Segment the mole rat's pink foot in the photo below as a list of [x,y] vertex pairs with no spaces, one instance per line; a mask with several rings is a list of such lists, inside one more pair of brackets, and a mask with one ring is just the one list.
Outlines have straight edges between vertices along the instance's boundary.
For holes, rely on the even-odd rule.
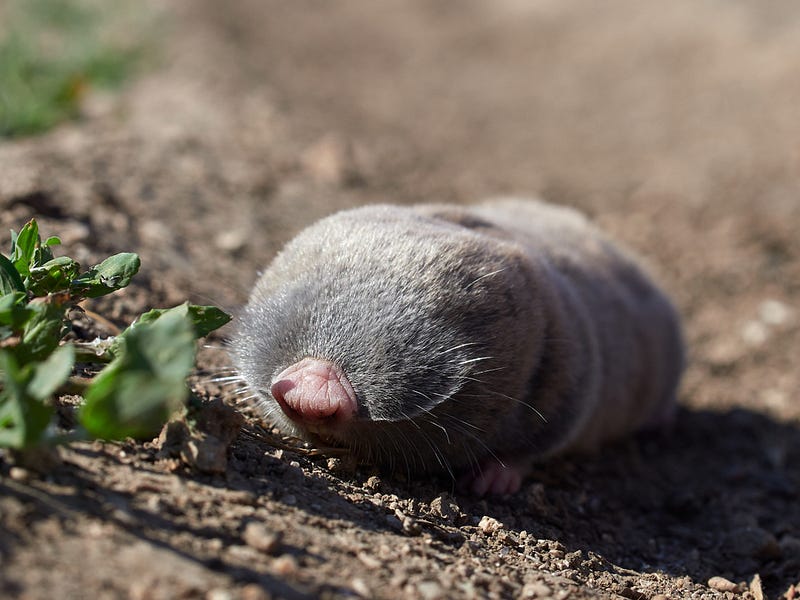
[[480,498],[486,495],[499,496],[514,494],[520,489],[523,480],[527,474],[529,469],[527,464],[502,463],[495,459],[491,459],[483,462],[478,473],[470,473],[461,479],[460,486]]

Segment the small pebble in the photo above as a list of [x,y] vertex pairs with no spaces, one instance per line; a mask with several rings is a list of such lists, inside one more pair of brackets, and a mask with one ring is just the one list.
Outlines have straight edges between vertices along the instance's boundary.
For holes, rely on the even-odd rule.
[[366,568],[373,570],[375,570],[381,567],[381,561],[371,555],[364,552],[358,552],[357,557]]
[[242,227],[223,231],[214,237],[214,245],[221,250],[232,253],[241,250],[247,243],[250,231]]
[[457,503],[450,497],[446,494],[443,493],[433,500],[431,501],[430,506],[431,512],[445,520],[449,524],[454,524],[461,516],[461,510]]
[[320,139],[305,151],[301,158],[301,164],[310,175],[320,183],[329,184],[340,186],[355,182],[360,176],[353,145],[347,140],[335,134],[328,134]]
[[417,521],[411,517],[407,516],[402,519],[402,528],[404,533],[411,536],[415,536],[420,535],[421,531],[421,527]]
[[765,600],[764,591],[763,593],[762,587],[761,578],[759,574],[755,574],[749,585],[749,589],[755,598],[755,600]]
[[205,436],[203,437],[194,437],[186,441],[181,451],[181,458],[189,465],[204,473],[215,474],[221,474],[225,473],[227,466],[227,446],[214,436]]
[[278,533],[271,531],[261,523],[253,521],[247,524],[244,530],[242,537],[243,541],[249,546],[265,554],[274,554],[280,544],[281,537]]
[[717,591],[739,593],[743,591],[741,586],[721,576],[713,576],[708,581],[708,586]]
[[10,468],[9,475],[12,480],[19,481],[27,481],[30,476],[30,472],[26,469],[19,467],[15,466]]
[[285,554],[274,559],[271,566],[273,571],[282,577],[291,576],[297,573],[299,569],[299,566],[296,559],[293,556]]
[[543,582],[538,581],[536,582],[532,582],[526,583],[522,589],[521,596],[524,598],[547,598],[551,596],[552,592],[550,587]]
[[363,487],[369,491],[373,492],[379,489],[381,485],[381,481],[379,477],[373,475],[368,478]]
[[85,528],[85,532],[89,538],[99,539],[104,537],[109,534],[106,527],[100,522],[96,521],[90,521]]
[[259,585],[255,584],[249,584],[244,586],[241,590],[241,596],[242,600],[268,600],[270,597]]
[[760,346],[768,339],[768,331],[765,325],[760,321],[752,320],[749,321],[742,327],[741,332],[742,339],[748,344],[752,346]]
[[759,317],[764,324],[777,326],[782,325],[788,321],[791,311],[785,304],[779,301],[770,299],[762,302],[758,309]]
[[227,547],[225,551],[228,559],[235,561],[235,562],[248,564],[253,562],[258,556],[254,549],[248,546],[242,545],[232,545]]
[[416,590],[420,598],[427,600],[434,600],[443,597],[444,591],[439,583],[432,581],[422,581],[416,585]]
[[374,596],[370,589],[364,581],[364,580],[359,578],[355,578],[349,583],[354,592],[360,596],[366,598],[370,598],[374,597]]
[[486,534],[490,534],[504,528],[504,525],[500,522],[492,517],[484,515],[480,520],[477,526],[482,532]]

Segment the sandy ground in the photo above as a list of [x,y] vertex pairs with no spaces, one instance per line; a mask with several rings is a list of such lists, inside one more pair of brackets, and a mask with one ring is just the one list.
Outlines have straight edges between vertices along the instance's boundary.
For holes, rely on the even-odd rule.
[[[800,598],[800,572],[800,226],[800,6],[793,2],[679,1],[656,5],[633,0],[604,3],[547,0],[350,2],[173,0],[158,4],[169,24],[161,64],[116,96],[89,96],[83,118],[38,138],[0,143],[0,226],[17,228],[35,214],[47,234],[60,234],[67,252],[88,264],[112,251],[137,250],[144,265],[132,288],[95,307],[122,323],[144,309],[190,300],[238,309],[258,271],[299,228],[337,209],[370,202],[471,201],[501,193],[535,194],[581,209],[648,260],[682,311],[691,352],[677,424],[670,436],[645,436],[606,447],[598,455],[562,458],[541,466],[516,497],[487,501],[457,494],[449,481],[409,481],[278,448],[252,413],[228,448],[228,463],[209,473],[170,451],[170,442],[79,444],[61,451],[62,463],[42,477],[0,455],[0,595],[18,598],[615,598]],[[195,412],[235,434],[239,422],[212,400],[236,400],[212,378],[225,363],[222,332],[203,353],[195,388],[208,403]]]

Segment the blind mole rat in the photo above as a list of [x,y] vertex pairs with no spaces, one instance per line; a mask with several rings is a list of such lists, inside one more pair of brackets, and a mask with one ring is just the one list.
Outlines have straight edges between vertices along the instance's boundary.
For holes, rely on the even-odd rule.
[[505,198],[470,207],[439,204],[408,207],[373,205],[337,213],[312,225],[287,244],[256,283],[231,345],[242,378],[258,397],[260,407],[282,431],[325,445],[347,448],[361,460],[414,472],[441,471],[464,478],[475,494],[516,492],[532,461],[568,449],[593,447],[602,441],[668,420],[685,359],[679,320],[670,302],[633,261],[576,211],[532,200]]

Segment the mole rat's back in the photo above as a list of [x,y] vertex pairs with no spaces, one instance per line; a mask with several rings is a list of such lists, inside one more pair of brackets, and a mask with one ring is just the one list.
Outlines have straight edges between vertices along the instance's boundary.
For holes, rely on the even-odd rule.
[[[531,458],[573,446],[588,445],[635,429],[660,416],[671,404],[684,359],[677,318],[668,301],[631,261],[575,212],[532,201],[505,200],[469,208],[434,204],[412,208],[373,206],[338,213],[306,229],[286,246],[258,281],[242,318],[233,347],[241,373],[277,426],[318,443],[348,448],[361,459],[416,471],[469,471],[484,479],[498,465],[524,464]],[[514,484],[491,486],[507,492]]]
[[524,247],[533,261],[543,257],[552,268],[562,301],[574,318],[581,314],[582,326],[596,342],[598,354],[599,384],[594,408],[583,406],[574,424],[573,435],[551,450],[571,447],[592,448],[602,441],[645,427],[664,423],[673,412],[676,390],[684,367],[685,355],[679,317],[666,295],[655,285],[630,254],[612,242],[578,211],[537,201],[514,198],[502,198],[471,208],[470,212],[492,223],[491,234],[514,240]]

